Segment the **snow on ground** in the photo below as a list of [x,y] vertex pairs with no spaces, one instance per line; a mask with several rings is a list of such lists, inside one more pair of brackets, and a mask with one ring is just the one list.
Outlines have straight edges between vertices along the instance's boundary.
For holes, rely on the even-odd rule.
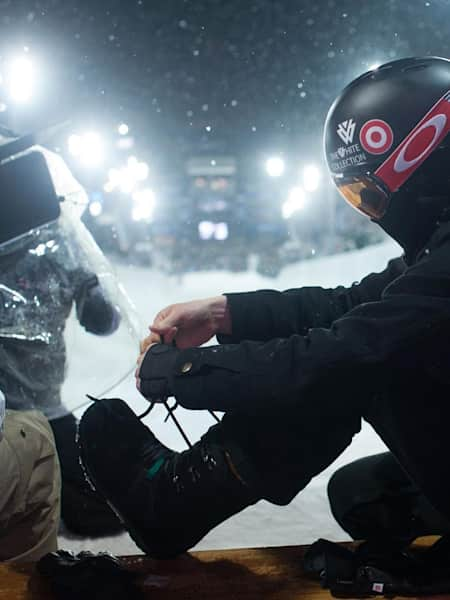
[[[261,289],[283,289],[313,285],[332,287],[342,284],[347,285],[359,280],[366,274],[383,269],[389,259],[399,255],[401,250],[391,241],[358,251],[310,260],[288,266],[276,279],[267,279],[254,272],[237,273],[217,272],[190,273],[182,277],[171,276],[149,269],[116,265],[116,271],[137,308],[143,324],[148,325],[159,310],[172,303],[228,292]],[[284,545],[309,543],[320,537],[336,540],[348,539],[346,535],[333,520],[326,497],[326,483],[335,469],[359,457],[383,451],[384,445],[368,425],[364,425],[360,434],[356,436],[350,447],[325,471],[318,476],[286,507],[276,507],[264,502],[249,508],[219,526],[201,541],[196,549],[210,549]],[[74,364],[74,353],[68,355],[71,362],[65,397],[67,403],[72,409],[83,402],[83,394],[94,390],[86,388],[86,378],[92,373],[106,382],[111,371],[119,376],[129,369],[135,359],[135,348],[125,334],[102,339],[101,343],[81,331],[78,325],[76,348],[79,364]],[[60,539],[60,547],[74,550],[109,551],[120,555],[140,553],[127,534],[95,540],[75,538],[63,534]],[[164,423],[164,409],[158,407],[145,421],[162,441],[177,450],[184,449],[184,442],[171,422]],[[191,438],[195,441],[213,422],[210,415],[178,408],[177,415]],[[134,379],[131,375],[113,391],[113,396],[125,398],[138,413],[144,411],[148,403],[138,395],[134,385]],[[69,327],[72,334],[76,326],[72,322]],[[142,338],[146,332],[143,326]]]

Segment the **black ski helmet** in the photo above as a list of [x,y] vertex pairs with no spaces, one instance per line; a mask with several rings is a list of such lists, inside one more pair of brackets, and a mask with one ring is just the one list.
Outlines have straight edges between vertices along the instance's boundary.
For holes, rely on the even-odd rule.
[[330,108],[325,125],[324,138],[326,158],[333,180],[343,197],[355,208],[375,221],[403,246],[408,254],[414,254],[424,245],[450,205],[450,61],[442,58],[427,57],[402,59],[385,64],[361,76],[347,86]]

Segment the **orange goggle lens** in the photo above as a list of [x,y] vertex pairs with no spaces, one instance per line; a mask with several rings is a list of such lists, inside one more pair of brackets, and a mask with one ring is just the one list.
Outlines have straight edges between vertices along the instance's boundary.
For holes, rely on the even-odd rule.
[[382,218],[385,213],[389,203],[390,195],[379,185],[369,177],[354,177],[335,182],[339,191],[346,201],[354,208],[363,214],[373,219],[378,220]]

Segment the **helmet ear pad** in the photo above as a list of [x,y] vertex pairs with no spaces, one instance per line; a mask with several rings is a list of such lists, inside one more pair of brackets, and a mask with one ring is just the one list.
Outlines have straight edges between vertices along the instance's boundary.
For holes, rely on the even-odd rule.
[[385,214],[377,223],[403,247],[408,257],[412,259],[424,246],[440,222],[450,220],[450,147],[442,146],[431,154],[404,185],[393,194]]

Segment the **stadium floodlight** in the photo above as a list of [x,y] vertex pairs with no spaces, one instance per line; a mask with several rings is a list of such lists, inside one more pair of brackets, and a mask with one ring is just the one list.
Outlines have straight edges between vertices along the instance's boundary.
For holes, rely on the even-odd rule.
[[117,169],[110,169],[108,173],[108,180],[103,187],[106,192],[112,192],[114,189],[119,188],[121,192],[128,194],[133,192],[136,188],[139,182],[141,182],[148,178],[149,172],[149,168],[147,163],[138,161],[138,159],[134,156],[130,156],[127,161],[126,165]]
[[89,204],[89,210],[90,214],[94,217],[98,217],[102,212],[102,203],[97,200],[93,201]]
[[287,200],[283,203],[282,208],[282,215],[284,219],[288,219],[292,217],[292,215],[298,211],[303,209],[305,205],[306,199],[305,194],[303,188],[299,187],[295,187],[290,190]]
[[10,98],[13,101],[17,103],[27,103],[31,98],[35,82],[35,75],[32,61],[26,57],[21,57],[12,60],[10,64],[8,65],[5,80]]
[[266,162],[266,170],[268,175],[272,177],[280,177],[284,172],[285,168],[285,164],[283,159],[279,157],[270,157]]
[[320,180],[321,175],[319,169],[314,165],[309,165],[304,168],[303,173],[303,185],[304,189],[308,192],[313,192],[317,190],[319,186]]
[[98,133],[94,132],[88,132],[81,135],[72,134],[68,139],[68,148],[71,155],[79,159],[82,164],[87,167],[95,167],[102,163],[104,156],[104,149],[102,140]]
[[200,239],[204,240],[208,240],[212,238],[214,235],[215,229],[215,225],[213,222],[207,221],[203,221],[198,224],[198,231]]
[[223,241],[227,239],[229,235],[228,224],[224,222],[221,222],[216,224],[215,231],[215,239],[219,241]]
[[134,205],[132,209],[132,217],[134,221],[148,221],[152,220],[156,202],[155,194],[149,187],[141,190],[135,191],[132,195]]
[[118,132],[119,134],[124,136],[128,134],[129,132],[129,126],[125,123],[120,123],[118,127]]
[[149,168],[147,163],[138,161],[134,155],[128,158],[126,169],[129,171],[129,176],[137,181],[135,182],[143,181],[148,178],[149,172]]

